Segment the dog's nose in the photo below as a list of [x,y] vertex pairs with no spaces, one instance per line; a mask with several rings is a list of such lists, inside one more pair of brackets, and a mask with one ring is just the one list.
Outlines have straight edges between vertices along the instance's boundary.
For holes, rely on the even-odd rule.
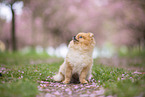
[[74,35],[73,40],[76,40],[76,36],[75,37]]
[[76,38],[76,36],[74,36],[73,39],[74,41],[78,41]]

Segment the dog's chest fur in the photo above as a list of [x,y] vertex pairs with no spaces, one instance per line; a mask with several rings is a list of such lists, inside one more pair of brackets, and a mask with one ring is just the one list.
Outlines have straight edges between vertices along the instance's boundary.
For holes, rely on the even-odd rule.
[[92,57],[91,53],[93,52],[86,52],[81,50],[80,52],[80,50],[70,49],[69,50],[69,51],[67,55],[66,59],[70,64],[70,65],[72,68],[72,74],[76,73],[80,74],[83,68],[89,66],[87,65],[92,65]]

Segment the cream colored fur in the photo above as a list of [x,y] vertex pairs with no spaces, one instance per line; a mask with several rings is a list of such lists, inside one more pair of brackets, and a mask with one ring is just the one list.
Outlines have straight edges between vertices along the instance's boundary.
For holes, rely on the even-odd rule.
[[[58,74],[54,76],[53,77],[55,81],[64,81],[64,83],[69,83],[72,75],[76,73],[79,75],[80,81],[82,83],[87,83],[86,79],[87,80],[88,80],[90,76],[91,72],[91,70],[93,63],[92,55],[95,44],[95,39],[94,41],[93,34],[91,33],[80,33],[76,36],[76,40],[72,40],[69,45],[68,47],[69,49],[66,57],[63,64],[60,67]],[[79,37],[81,36],[82,38]]]

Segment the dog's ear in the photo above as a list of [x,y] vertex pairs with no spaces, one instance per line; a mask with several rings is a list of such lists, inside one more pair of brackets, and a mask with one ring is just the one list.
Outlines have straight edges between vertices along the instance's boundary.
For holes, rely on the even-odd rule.
[[94,37],[94,34],[93,33],[89,33],[90,37]]

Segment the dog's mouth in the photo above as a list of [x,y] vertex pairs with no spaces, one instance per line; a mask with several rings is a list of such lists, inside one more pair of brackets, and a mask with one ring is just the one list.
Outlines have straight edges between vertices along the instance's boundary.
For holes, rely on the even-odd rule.
[[79,41],[75,38],[77,37],[75,36],[72,38],[74,41]]

